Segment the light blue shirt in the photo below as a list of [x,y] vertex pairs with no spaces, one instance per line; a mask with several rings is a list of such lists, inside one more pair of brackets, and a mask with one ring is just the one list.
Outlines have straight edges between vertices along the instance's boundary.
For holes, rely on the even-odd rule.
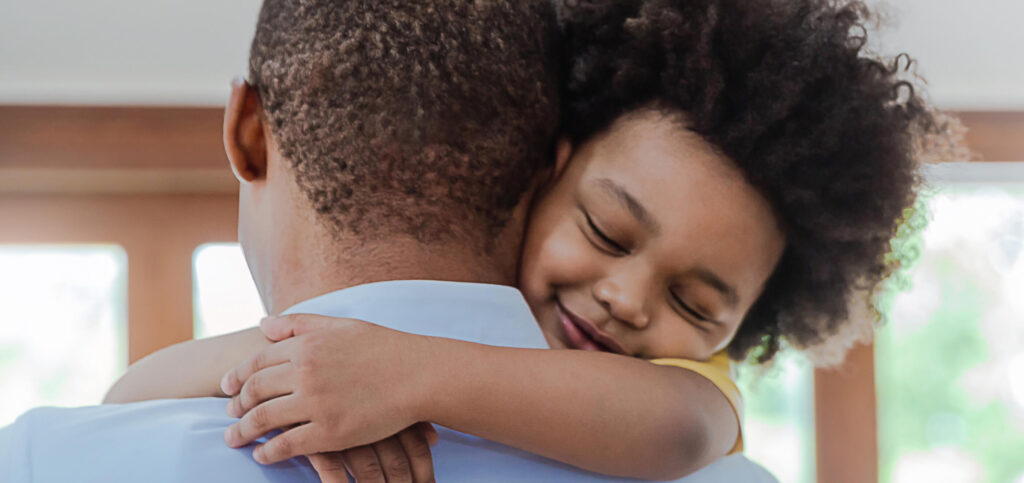
[[[288,482],[319,481],[304,457],[269,466],[260,466],[251,458],[251,447],[231,450],[223,441],[223,431],[236,420],[225,415],[226,398],[204,398],[76,408],[39,408],[28,412],[7,428],[0,429],[0,482],[75,482]],[[489,345],[542,349],[548,346],[520,292],[509,286],[431,281],[393,281],[361,285],[323,295],[295,305],[285,313],[308,313],[368,320],[390,328],[416,334],[464,340]],[[440,442],[432,448],[437,481],[620,481],[580,470],[549,459],[439,426]],[[688,483],[729,482],[775,482],[767,472],[740,455],[729,456],[682,480]]]

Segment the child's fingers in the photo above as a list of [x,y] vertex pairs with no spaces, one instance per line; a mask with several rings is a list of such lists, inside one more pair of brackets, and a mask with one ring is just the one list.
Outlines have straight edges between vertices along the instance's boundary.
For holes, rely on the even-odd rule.
[[228,405],[228,414],[233,417],[240,418],[253,408],[262,403],[271,399],[293,393],[294,389],[293,365],[289,363],[284,363],[258,371],[246,380],[238,394],[231,399]]
[[263,333],[269,340],[277,342],[294,336],[292,316],[267,316],[260,320],[260,328]]
[[251,375],[265,368],[291,361],[293,340],[287,340],[273,344],[254,356],[244,361],[236,367],[229,370],[222,378],[220,385],[222,391],[229,396],[235,396]]
[[257,406],[248,412],[236,423],[228,427],[224,435],[225,442],[231,447],[236,448],[246,445],[265,435],[270,431],[311,420],[302,411],[303,406],[298,404],[294,395],[287,395],[270,400]]
[[338,319],[308,314],[289,314],[291,315],[273,316],[268,316],[261,320],[260,326],[261,330],[267,338],[273,341],[279,341],[305,334],[312,331],[331,328],[341,321],[346,319]]

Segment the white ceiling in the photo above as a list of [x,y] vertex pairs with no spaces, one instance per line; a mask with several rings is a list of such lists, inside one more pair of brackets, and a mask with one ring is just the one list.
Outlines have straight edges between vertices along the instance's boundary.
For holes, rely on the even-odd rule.
[[[247,52],[260,0],[0,0],[0,103],[147,104],[221,105],[232,77],[245,72]],[[961,109],[1024,109],[1024,0],[892,0],[886,5],[892,19],[872,44],[883,53],[909,52],[920,61],[919,71],[928,79],[933,99],[943,107]]]

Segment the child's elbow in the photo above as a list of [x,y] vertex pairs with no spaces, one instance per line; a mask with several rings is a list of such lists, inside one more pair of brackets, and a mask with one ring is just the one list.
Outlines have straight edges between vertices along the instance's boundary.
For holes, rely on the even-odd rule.
[[130,402],[124,395],[119,392],[115,384],[106,394],[102,400],[101,404],[121,404],[125,403]]
[[125,376],[123,376],[117,381],[116,381],[108,391],[102,400],[102,404],[122,404],[131,402],[135,402],[132,398],[128,386],[125,382]]
[[675,480],[691,474],[726,455],[728,448],[723,447],[723,442],[722,428],[714,426],[712,419],[702,414],[692,414],[680,418],[673,436],[673,444],[666,445],[667,452],[664,456],[665,465],[657,470],[656,474],[648,476],[649,479],[660,480]]

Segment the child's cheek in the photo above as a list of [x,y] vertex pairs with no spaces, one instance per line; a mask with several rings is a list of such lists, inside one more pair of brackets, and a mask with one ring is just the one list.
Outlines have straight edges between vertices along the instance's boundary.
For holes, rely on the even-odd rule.
[[564,223],[545,243],[542,249],[544,263],[540,270],[546,271],[546,277],[551,285],[558,286],[573,286],[592,282],[598,275],[600,267],[600,258],[595,256],[595,250],[590,243],[574,223]]

